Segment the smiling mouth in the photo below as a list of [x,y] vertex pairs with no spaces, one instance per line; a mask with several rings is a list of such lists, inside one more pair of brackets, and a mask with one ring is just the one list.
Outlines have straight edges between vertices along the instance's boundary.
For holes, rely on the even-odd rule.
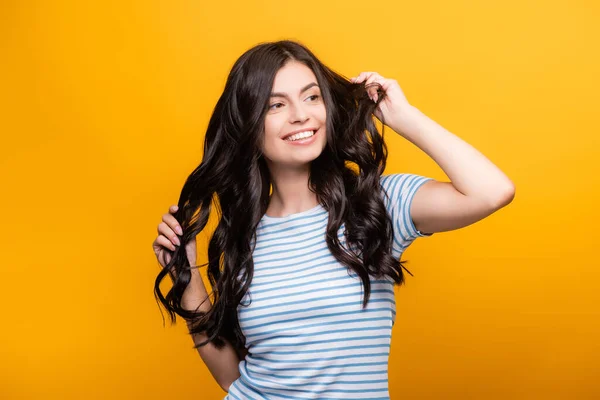
[[315,135],[318,129],[314,130],[308,130],[290,135],[287,136],[283,138],[282,139],[286,141],[292,141],[290,142],[298,141],[309,138]]

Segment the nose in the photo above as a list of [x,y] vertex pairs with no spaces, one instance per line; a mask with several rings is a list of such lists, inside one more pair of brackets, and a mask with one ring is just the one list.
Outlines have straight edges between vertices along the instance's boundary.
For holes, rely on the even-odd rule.
[[299,122],[303,122],[307,120],[308,118],[308,114],[302,105],[297,105],[293,107],[292,106],[292,110],[290,114],[290,122],[292,123]]

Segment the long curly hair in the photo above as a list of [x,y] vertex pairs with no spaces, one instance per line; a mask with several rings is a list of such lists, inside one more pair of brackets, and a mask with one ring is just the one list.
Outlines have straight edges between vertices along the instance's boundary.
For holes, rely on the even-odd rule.
[[[181,191],[175,216],[182,228],[181,244],[172,254],[172,259],[157,276],[154,288],[155,296],[169,313],[172,324],[176,314],[187,320],[190,334],[203,333],[209,338],[193,347],[197,348],[211,342],[219,349],[225,345],[224,338],[241,354],[246,342],[238,321],[237,310],[251,283],[254,271],[253,254],[257,227],[269,204],[271,184],[269,171],[261,150],[265,119],[268,109],[271,89],[278,70],[290,61],[301,62],[310,68],[315,75],[325,103],[327,144],[320,156],[311,162],[309,188],[328,212],[326,243],[333,256],[360,277],[364,290],[363,308],[367,306],[370,295],[370,276],[377,278],[390,277],[398,285],[404,284],[403,262],[392,256],[392,222],[385,209],[380,178],[386,166],[387,150],[382,133],[378,131],[373,114],[377,104],[370,99],[364,84],[356,84],[324,65],[309,49],[295,41],[284,40],[259,44],[245,52],[234,64],[210,119],[205,136],[203,158],[200,164],[188,177]],[[181,306],[182,296],[191,279],[190,265],[184,246],[205,228],[212,206],[216,209],[219,220],[208,247],[207,274],[211,285],[213,301],[209,312],[184,310]],[[174,282],[165,297],[158,286],[167,274]],[[340,243],[337,231],[345,223],[346,247]],[[378,84],[378,103],[386,96]]]

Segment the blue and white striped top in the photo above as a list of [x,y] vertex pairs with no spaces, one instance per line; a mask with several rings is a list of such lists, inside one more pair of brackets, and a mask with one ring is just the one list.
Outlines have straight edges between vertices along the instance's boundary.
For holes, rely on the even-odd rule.
[[[232,383],[224,400],[264,399],[356,399],[389,400],[388,381],[388,363],[392,329],[395,319],[394,281],[390,278],[377,280],[372,278],[371,296],[367,308],[362,309],[363,290],[361,281],[357,274],[338,262],[329,251],[324,237],[329,213],[320,204],[312,209],[279,218],[264,215],[257,229],[256,246],[253,255],[255,273],[249,289],[238,308],[239,319],[249,353],[239,364],[240,377]],[[393,255],[399,259],[403,252],[418,236],[431,236],[417,231],[410,216],[410,206],[416,190],[430,178],[409,174],[393,174],[381,176],[382,186],[389,196],[389,200],[384,196],[385,206],[392,219],[394,228]],[[345,245],[343,224],[338,232],[341,243]]]

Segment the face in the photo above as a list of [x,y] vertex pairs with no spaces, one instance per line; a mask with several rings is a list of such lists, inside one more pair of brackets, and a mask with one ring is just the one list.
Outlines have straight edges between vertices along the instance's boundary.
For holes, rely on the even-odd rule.
[[325,106],[317,80],[311,69],[304,64],[290,60],[279,70],[274,81],[269,105],[269,109],[265,118],[265,127],[263,149],[263,153],[270,166],[293,168],[304,167],[320,155],[326,144],[326,113]]

